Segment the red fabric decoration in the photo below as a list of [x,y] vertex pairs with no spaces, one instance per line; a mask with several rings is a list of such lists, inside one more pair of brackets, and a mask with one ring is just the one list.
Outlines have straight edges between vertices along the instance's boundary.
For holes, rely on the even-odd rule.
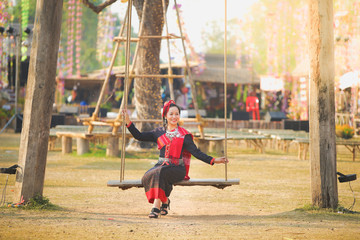
[[173,102],[174,105],[176,103],[172,100],[170,100],[164,104],[163,110],[162,117],[165,117],[170,107],[170,106]]
[[[165,151],[165,157],[175,164],[176,164],[176,162],[180,157],[183,144],[185,135],[189,134],[193,137],[191,133],[190,133],[185,129],[181,127],[177,127],[180,134],[180,137],[172,139],[172,141],[164,134],[158,138],[157,142],[158,144],[158,149],[160,149],[166,145],[166,147],[168,151]],[[185,149],[182,153],[182,155],[183,159],[186,170],[186,175],[184,179],[184,180],[188,180],[191,178],[188,176],[189,170],[191,157],[191,153],[186,150]]]

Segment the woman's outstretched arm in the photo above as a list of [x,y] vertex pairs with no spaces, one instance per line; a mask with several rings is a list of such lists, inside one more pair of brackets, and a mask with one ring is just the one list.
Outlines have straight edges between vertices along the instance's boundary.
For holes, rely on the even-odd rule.
[[132,135],[136,140],[143,141],[147,141],[156,142],[157,139],[155,135],[154,131],[146,132],[140,132],[131,121],[127,112],[127,109],[123,109],[122,114],[126,115],[125,116],[125,122],[128,129]]

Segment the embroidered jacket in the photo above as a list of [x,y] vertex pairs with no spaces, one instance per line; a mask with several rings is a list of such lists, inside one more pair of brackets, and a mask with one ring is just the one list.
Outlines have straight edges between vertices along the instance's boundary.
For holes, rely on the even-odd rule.
[[166,136],[166,132],[163,127],[157,128],[152,131],[146,132],[141,132],[135,127],[133,123],[130,123],[127,127],[134,138],[140,141],[147,141],[157,143],[158,147],[160,151],[159,157],[165,158],[169,158],[170,160],[174,160],[182,158],[184,162],[186,170],[186,174],[185,179],[189,179],[188,173],[190,164],[190,159],[191,155],[204,162],[213,165],[214,163],[214,158],[200,151],[193,142],[193,138],[191,133],[189,133],[185,128],[178,127],[179,135],[180,136],[170,139]]

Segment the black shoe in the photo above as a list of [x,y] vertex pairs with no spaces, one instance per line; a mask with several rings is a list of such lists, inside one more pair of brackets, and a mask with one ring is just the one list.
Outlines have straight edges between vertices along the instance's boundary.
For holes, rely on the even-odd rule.
[[150,218],[158,218],[159,216],[160,210],[157,208],[152,208],[152,209],[149,215],[147,216]]
[[160,209],[161,213],[160,214],[164,216],[168,214],[168,210],[167,209],[171,210],[170,209],[170,199],[168,199],[168,203],[167,204],[163,203],[162,204],[161,208]]

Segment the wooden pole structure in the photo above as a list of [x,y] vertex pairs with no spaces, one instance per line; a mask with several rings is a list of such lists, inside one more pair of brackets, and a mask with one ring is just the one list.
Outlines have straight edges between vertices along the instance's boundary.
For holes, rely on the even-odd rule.
[[52,107],[54,100],[56,70],[60,36],[63,0],[38,0],[36,4],[36,13],[33,34],[33,38],[27,85],[25,107],[23,115],[23,126],[21,136],[17,174],[16,177],[14,202],[18,202],[22,197],[26,201],[37,195],[42,195],[43,191],[47,152],[49,133],[52,111]]
[[335,111],[334,88],[334,48],[333,25],[333,1],[315,0],[309,0],[310,20],[309,41],[310,63],[310,100],[309,104],[310,128],[310,145],[311,179],[312,204],[319,207],[326,208],[336,208],[338,204],[338,194],[336,172],[336,151],[335,128]]

